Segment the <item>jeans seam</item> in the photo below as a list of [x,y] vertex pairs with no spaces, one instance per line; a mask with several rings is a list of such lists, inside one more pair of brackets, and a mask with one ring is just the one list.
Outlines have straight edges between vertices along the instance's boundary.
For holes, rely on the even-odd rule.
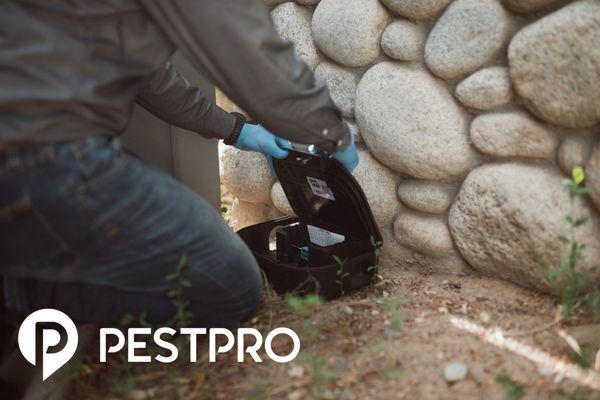
[[[63,254],[69,254],[73,256],[74,261],[67,270],[60,271],[60,276],[69,273],[78,265],[78,258],[72,249],[61,235],[35,206],[29,197],[20,198],[20,201],[25,201],[28,209],[32,214],[36,221],[41,225],[44,230],[44,234],[58,247],[49,253],[34,259],[30,260],[27,264],[28,267],[33,267],[56,258]],[[11,203],[14,204],[19,201]]]

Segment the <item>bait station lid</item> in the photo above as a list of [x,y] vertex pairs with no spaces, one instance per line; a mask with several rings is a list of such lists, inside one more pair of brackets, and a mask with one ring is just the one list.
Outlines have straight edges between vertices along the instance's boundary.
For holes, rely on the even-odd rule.
[[[311,292],[330,299],[371,283],[377,268],[377,250],[382,244],[382,238],[362,189],[352,175],[337,161],[329,157],[292,150],[286,159],[273,159],[273,166],[288,200],[298,218],[285,217],[240,229],[238,233],[249,247],[275,290],[281,294],[290,293],[303,294]],[[275,250],[269,245],[275,239]]]

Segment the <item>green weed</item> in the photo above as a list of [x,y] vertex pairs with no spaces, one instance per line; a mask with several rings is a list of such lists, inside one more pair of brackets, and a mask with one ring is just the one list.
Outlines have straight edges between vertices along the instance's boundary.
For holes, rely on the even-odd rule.
[[524,385],[520,384],[513,380],[511,376],[506,372],[499,372],[495,377],[496,382],[497,382],[504,387],[506,395],[506,400],[517,400],[521,398],[524,394]]
[[587,244],[578,242],[575,236],[575,232],[589,221],[589,215],[574,216],[574,209],[575,199],[590,194],[589,188],[584,187],[585,173],[581,167],[575,167],[572,172],[572,177],[562,182],[568,188],[571,204],[571,212],[565,216],[565,220],[568,224],[569,230],[569,235],[559,235],[558,240],[564,245],[569,247],[569,253],[567,258],[559,261],[558,267],[552,269],[544,262],[539,263],[540,267],[545,274],[549,282],[553,283],[559,280],[563,281],[561,296],[561,308],[563,316],[567,319],[571,316],[575,308],[581,305],[595,316],[600,318],[600,287],[590,284],[592,274],[597,270],[597,266],[590,268],[579,268]]

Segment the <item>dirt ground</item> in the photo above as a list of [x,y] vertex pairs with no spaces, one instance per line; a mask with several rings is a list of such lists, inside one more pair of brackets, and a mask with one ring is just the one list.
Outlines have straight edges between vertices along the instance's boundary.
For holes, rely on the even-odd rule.
[[[340,399],[600,399],[600,393],[573,379],[554,374],[523,356],[486,342],[479,336],[458,328],[452,322],[452,318],[470,321],[482,327],[499,327],[512,339],[548,353],[571,364],[569,346],[556,332],[561,327],[568,331],[574,326],[590,323],[580,317],[566,325],[554,326],[540,332],[530,333],[555,321],[557,304],[552,298],[523,289],[501,280],[473,275],[458,276],[421,273],[402,269],[382,258],[380,283],[312,309],[307,318],[292,311],[280,297],[269,293],[258,316],[247,324],[264,332],[278,326],[290,327],[300,334],[302,341],[300,355],[290,364],[278,364],[273,361],[236,363],[234,352],[221,356],[214,365],[207,362],[206,343],[199,342],[200,359],[197,363],[182,361],[167,366],[156,363],[143,366],[114,362],[106,364],[83,363],[72,386],[70,398],[113,399],[307,399],[315,398]],[[469,368],[466,377],[454,383],[446,382],[443,367],[452,362],[461,362]],[[291,343],[274,341],[274,348],[283,355]],[[509,383],[500,384],[496,377],[501,372],[510,377]],[[308,322],[316,328],[316,339],[309,340]],[[391,304],[401,300],[396,312]],[[600,383],[600,376],[591,376]],[[397,326],[401,314],[402,322]]]

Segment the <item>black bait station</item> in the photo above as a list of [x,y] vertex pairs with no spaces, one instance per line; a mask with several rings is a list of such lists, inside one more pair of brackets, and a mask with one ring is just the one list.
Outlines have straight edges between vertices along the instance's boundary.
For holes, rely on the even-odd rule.
[[243,228],[237,232],[248,246],[276,292],[280,294],[292,293],[297,294],[317,293],[326,299],[331,299],[370,284],[377,269],[378,250],[382,243],[382,238],[362,189],[352,175],[337,161],[329,157],[293,150],[284,160],[273,159],[273,167],[288,200],[297,218],[284,217]]

